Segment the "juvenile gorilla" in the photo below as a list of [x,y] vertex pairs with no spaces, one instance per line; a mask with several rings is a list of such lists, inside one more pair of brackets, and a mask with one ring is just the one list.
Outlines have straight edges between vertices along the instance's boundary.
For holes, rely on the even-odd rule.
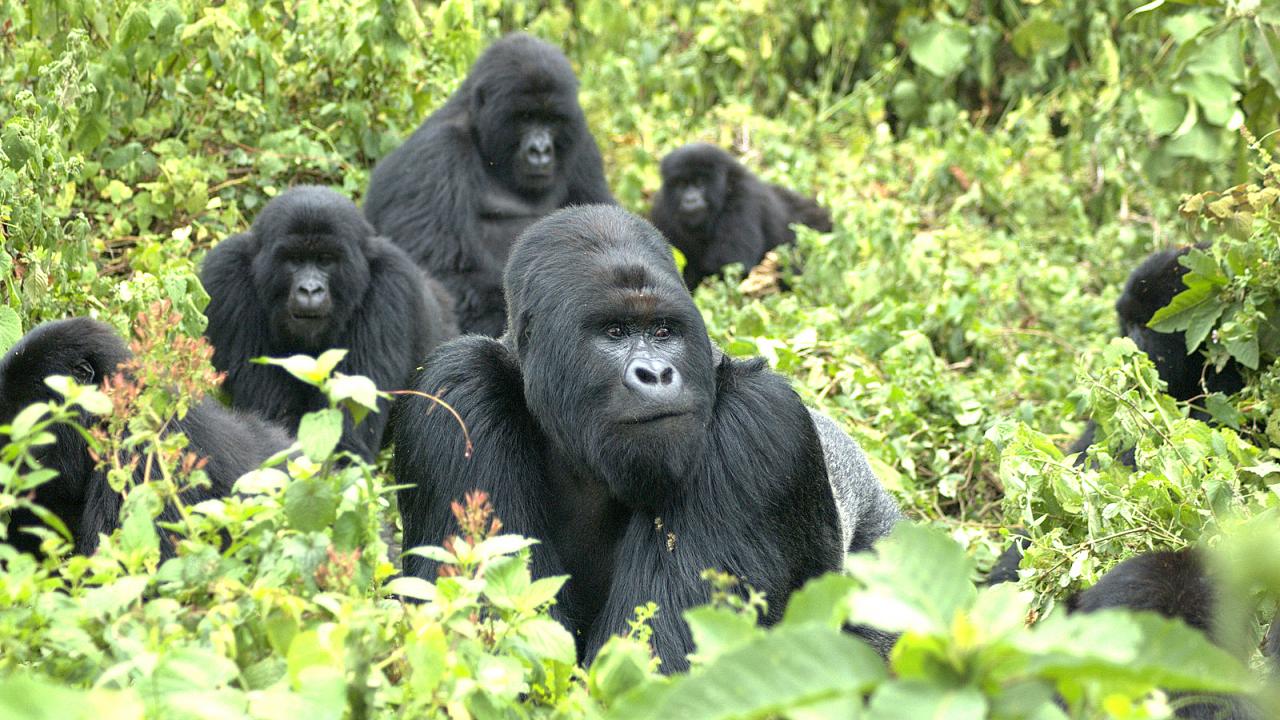
[[[1212,641],[1221,644],[1221,637],[1216,629],[1222,620],[1214,617],[1219,610],[1218,593],[1200,552],[1194,549],[1152,552],[1128,559],[1111,570],[1092,587],[1067,600],[1068,612],[1093,612],[1110,608],[1152,611],[1165,617],[1177,619],[1202,632]],[[1249,699],[1225,695],[1174,693],[1171,697],[1182,702],[1175,717],[1193,720],[1261,720],[1262,714]],[[1271,656],[1276,650],[1268,646],[1266,652]]]
[[568,61],[557,48],[524,34],[514,34],[497,41],[481,55],[458,90],[398,148],[375,166],[363,210],[379,232],[391,238],[445,285],[455,298],[461,331],[497,337],[504,328],[502,272],[513,241],[526,226],[555,210],[570,205],[614,202],[605,181],[601,157],[577,100],[578,82]]
[[[83,385],[97,384],[116,373],[118,366],[132,356],[110,326],[84,317],[45,323],[28,332],[0,361],[0,424],[9,424],[22,409],[36,402],[50,402],[62,399],[43,380],[50,375],[70,376]],[[89,555],[97,549],[100,534],[108,534],[119,526],[122,497],[111,488],[102,469],[97,467],[84,437],[69,425],[54,425],[51,430],[56,442],[37,449],[37,458],[44,467],[58,471],[57,477],[36,489],[35,502],[56,514],[73,534],[76,552]],[[182,499],[188,504],[229,494],[235,480],[293,442],[282,429],[250,416],[226,409],[208,398],[193,406],[184,418],[176,421],[176,429],[187,435],[190,450],[209,461],[204,468],[212,486],[190,489]],[[21,528],[44,525],[30,510],[16,510],[8,519],[9,531],[8,542],[20,551],[37,553],[40,540]],[[161,533],[161,555],[171,557],[174,550],[165,533]],[[171,505],[160,514],[161,521],[176,521],[180,516]],[[82,411],[79,423],[87,429],[100,421]],[[145,464],[139,464],[134,482],[142,482]]]
[[[1146,327],[1155,312],[1168,305],[1175,296],[1186,289],[1183,278],[1189,270],[1177,260],[1191,249],[1184,247],[1158,251],[1146,258],[1131,274],[1116,305],[1120,335],[1131,339],[1153,362],[1161,378],[1168,386],[1168,395],[1181,402],[1188,402],[1212,393],[1232,394],[1242,389],[1244,384],[1237,365],[1232,360],[1220,371],[1206,362],[1200,353],[1187,351],[1184,331],[1165,333]],[[1069,448],[1071,453],[1082,452],[1092,445],[1097,427],[1091,420],[1082,436]],[[1190,416],[1206,420],[1208,415],[1202,410],[1193,407]],[[1128,462],[1132,464],[1132,453],[1127,453]]]
[[[213,365],[226,373],[225,387],[235,407],[250,408],[293,429],[304,414],[328,406],[318,389],[298,381],[281,368],[249,362],[261,356],[317,355],[331,347],[350,350],[338,368],[341,372],[367,376],[381,389],[399,389],[420,361],[451,332],[447,301],[402,250],[377,235],[350,200],[324,187],[299,186],[282,194],[264,206],[249,231],[226,239],[207,254],[200,277],[209,295],[207,336],[214,348]],[[387,417],[385,407],[356,427],[347,417],[340,447],[371,461],[381,447]]]
[[[726,570],[769,595],[768,623],[780,618],[789,593],[809,578],[840,566],[844,540],[814,420],[784,379],[769,371],[761,360],[736,361],[713,350],[701,318],[679,276],[666,243],[651,225],[619,208],[598,206],[565,209],[529,227],[515,246],[507,271],[508,331],[500,340],[467,336],[440,347],[416,381],[417,390],[438,394],[462,415],[476,446],[468,460],[463,438],[452,417],[422,398],[404,397],[394,406],[395,477],[408,486],[399,493],[406,547],[440,543],[458,530],[448,506],[472,488],[487,491],[506,529],[542,540],[533,550],[534,576],[571,575],[552,612],[578,637],[580,655],[589,661],[610,635],[626,631],[635,606],[654,600],[660,607],[652,640],[667,672],[686,667],[692,639],[680,613],[708,599],[708,588],[698,575],[706,568]],[[434,579],[434,563],[408,556],[405,573]],[[854,543],[873,540],[852,526],[845,534]],[[852,503],[853,513],[874,513],[877,503]]]
[[833,228],[829,213],[813,201],[783,187],[762,182],[720,147],[695,142],[666,155],[661,164],[662,186],[654,202],[651,219],[658,228],[687,258],[683,279],[691,290],[708,276],[716,275],[728,264],[741,263],[748,269],[759,263],[767,252],[777,246],[794,242],[795,235],[789,224],[796,222],[827,233]]

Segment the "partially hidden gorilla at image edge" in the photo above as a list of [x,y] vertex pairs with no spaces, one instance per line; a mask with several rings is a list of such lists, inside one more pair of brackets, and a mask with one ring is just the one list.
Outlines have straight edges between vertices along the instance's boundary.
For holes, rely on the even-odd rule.
[[[1167,387],[1167,393],[1180,402],[1190,402],[1211,393],[1234,394],[1243,388],[1244,381],[1234,360],[1230,361],[1219,372],[1197,349],[1187,353],[1185,332],[1160,332],[1147,327],[1153,315],[1186,289],[1183,278],[1189,270],[1178,261],[1192,248],[1182,247],[1157,251],[1146,258],[1131,274],[1116,305],[1120,335],[1129,338],[1150,358]],[[1090,421],[1082,435],[1069,449],[1069,453],[1082,453],[1093,444],[1098,425]],[[1190,417],[1207,420],[1209,415],[1200,408],[1192,407]],[[1132,451],[1127,451],[1121,459],[1132,465]],[[1076,462],[1084,462],[1084,454]]]
[[716,275],[727,265],[741,262],[748,271],[760,262],[768,251],[780,245],[793,243],[795,238],[791,223],[803,224],[823,232],[833,229],[829,212],[814,201],[786,188],[762,182],[723,149],[706,143],[694,143],[682,147],[667,155],[661,162],[662,186],[655,199],[651,215],[655,225],[688,260],[683,275],[689,288],[695,288],[705,277]]
[[514,33],[492,44],[476,62],[458,90],[397,149],[381,160],[373,170],[363,209],[378,231],[392,239],[449,289],[456,301],[460,330],[497,337],[502,331],[505,319],[502,272],[513,241],[526,226],[551,212],[570,205],[614,202],[605,180],[600,153],[577,100],[578,80],[560,49],[527,35]]
[[[36,402],[58,402],[62,397],[43,381],[50,375],[70,376],[82,385],[99,384],[132,356],[124,343],[111,327],[89,318],[75,318],[45,323],[28,332],[0,361],[0,424],[8,424],[24,408]],[[108,534],[119,527],[123,498],[109,486],[104,469],[97,467],[84,437],[70,425],[58,424],[49,428],[56,441],[35,449],[36,460],[59,475],[35,489],[35,502],[55,514],[73,535],[75,551],[88,555],[97,550],[100,534]],[[292,438],[280,428],[250,414],[229,410],[212,399],[205,399],[191,407],[186,416],[175,421],[176,429],[187,435],[189,450],[209,461],[204,468],[211,486],[190,488],[181,499],[188,504],[229,494],[236,479],[292,444]],[[40,539],[22,528],[45,525],[32,512],[20,508],[9,516],[7,542],[20,551],[37,553]],[[165,532],[161,532],[161,556],[171,558],[174,549]],[[101,420],[81,411],[78,422],[85,428],[95,427]],[[158,518],[163,521],[179,521],[177,510],[168,505]],[[140,462],[133,479],[141,483],[146,469]]]
[[[581,658],[588,663],[609,636],[626,632],[635,607],[651,600],[659,605],[652,641],[666,671],[685,669],[692,639],[680,614],[710,597],[700,573],[708,568],[726,571],[768,594],[768,623],[780,618],[789,594],[809,578],[840,567],[845,543],[867,546],[898,519],[897,507],[868,469],[841,519],[828,479],[827,462],[842,472],[854,466],[825,456],[815,421],[788,383],[758,360],[736,361],[715,350],[662,236],[645,221],[613,206],[565,209],[531,226],[516,244],[506,274],[508,329],[500,340],[470,335],[445,344],[429,358],[414,384],[417,390],[440,394],[465,420],[475,445],[468,459],[462,434],[450,414],[421,397],[402,396],[393,408],[394,473],[407,486],[399,495],[406,547],[440,543],[458,531],[449,504],[474,488],[487,491],[506,530],[541,540],[532,550],[534,576],[571,575],[551,612],[577,637]],[[404,573],[434,580],[437,565],[421,557],[406,557]]]
[[[402,250],[377,234],[352,202],[332,189],[300,185],[271,200],[257,215],[250,230],[222,241],[208,253],[201,271],[201,280],[210,297],[206,335],[214,348],[213,365],[227,374],[224,386],[234,407],[253,409],[293,430],[303,414],[328,407],[321,391],[294,378],[282,368],[250,362],[257,357],[284,357],[296,354],[316,355],[335,347],[349,350],[337,371],[369,377],[381,390],[402,389],[417,365],[441,341],[456,334],[447,293],[422,272]],[[388,413],[382,408],[355,427],[348,416],[339,447],[371,461],[381,447]]]
[[[1107,573],[1093,586],[1067,599],[1068,612],[1089,613],[1114,608],[1154,612],[1165,617],[1180,620],[1205,634],[1209,640],[1229,651],[1223,640],[1222,622],[1238,623],[1242,629],[1252,618],[1216,618],[1222,609],[1219,592],[1202,552],[1193,547],[1181,550],[1149,552],[1125,560]],[[1188,720],[1264,720],[1261,711],[1249,698],[1220,694],[1186,693],[1170,693],[1171,699],[1179,706],[1174,716]],[[1273,664],[1280,650],[1268,640],[1263,652]],[[1248,657],[1240,657],[1241,662],[1248,664]]]
[[[1234,394],[1245,385],[1237,364],[1230,360],[1220,372],[1197,351],[1187,352],[1184,332],[1160,332],[1147,327],[1154,314],[1170,303],[1175,296],[1186,289],[1183,278],[1189,270],[1178,261],[1191,247],[1162,249],[1149,255],[1128,277],[1116,307],[1120,336],[1129,338],[1149,357],[1167,386],[1167,394],[1181,402],[1189,402],[1208,393]],[[1018,530],[1014,539],[998,559],[985,581],[988,585],[1017,581],[1022,554],[1029,542],[1024,532]],[[1086,452],[1093,444],[1099,426],[1091,419],[1082,434],[1068,449],[1068,454],[1077,454],[1076,465],[1083,465],[1087,460]],[[1134,464],[1133,449],[1126,449],[1117,459],[1130,466]],[[1193,407],[1189,416],[1203,420],[1209,417],[1203,410]]]

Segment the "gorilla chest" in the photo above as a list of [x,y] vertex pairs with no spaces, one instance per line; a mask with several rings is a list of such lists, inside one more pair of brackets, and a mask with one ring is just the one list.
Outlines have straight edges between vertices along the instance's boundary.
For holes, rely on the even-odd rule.
[[491,188],[482,198],[479,215],[480,235],[478,239],[483,249],[500,265],[505,264],[511,247],[516,237],[529,225],[558,209],[562,201],[562,193],[550,192],[536,199],[530,199],[515,195],[500,188]]

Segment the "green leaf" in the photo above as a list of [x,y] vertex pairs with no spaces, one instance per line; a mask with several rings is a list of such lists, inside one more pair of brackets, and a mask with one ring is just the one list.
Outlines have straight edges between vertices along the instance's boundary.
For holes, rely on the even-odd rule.
[[285,491],[285,512],[291,526],[302,532],[316,532],[326,529],[335,519],[339,498],[328,478],[323,477],[294,480]]
[[971,48],[971,44],[967,28],[954,24],[935,21],[922,24],[908,39],[908,51],[911,59],[933,75],[944,78],[953,76],[965,67]]
[[605,642],[588,670],[587,681],[591,696],[608,706],[626,693],[646,686],[658,677],[650,670],[652,655],[647,645],[627,636],[614,636]]
[[295,355],[285,358],[276,358],[264,357],[254,358],[252,362],[281,367],[297,379],[314,386],[320,386],[330,375],[347,353],[346,349],[330,349],[321,354],[320,358],[314,358],[304,355]]
[[304,454],[314,462],[322,462],[332,455],[341,439],[343,428],[343,419],[341,411],[329,408],[304,414],[298,426],[298,442]]
[[517,632],[539,658],[555,661],[572,666],[576,661],[576,648],[573,636],[557,621],[548,617],[540,616],[531,618],[521,623],[517,628]]
[[857,554],[849,557],[847,564],[853,575],[868,586],[852,594],[850,621],[866,624],[888,632],[917,632],[925,634],[946,634],[958,611],[971,607],[977,592],[971,580],[972,563],[958,544],[939,531],[911,523],[899,522],[888,537],[877,542],[874,554]]
[[987,702],[981,691],[973,686],[949,687],[933,684],[923,680],[911,679],[884,684],[872,695],[867,714],[868,720],[898,720],[905,718],[924,720],[982,720],[987,717]]
[[810,624],[791,627],[780,627],[758,639],[721,656],[696,675],[680,677],[668,685],[645,685],[625,696],[607,717],[614,718],[681,718],[686,720],[768,717],[793,709],[829,702],[840,697],[856,697],[884,680],[888,674],[883,660],[865,644],[842,632]]
[[33,679],[21,671],[17,674],[0,679],[0,717],[27,720],[144,720],[146,708],[134,689],[118,691],[102,689],[78,690]]
[[699,662],[704,664],[713,661],[724,653],[737,648],[757,637],[761,632],[755,620],[750,616],[736,612],[728,608],[707,605],[686,610],[683,615],[688,625],[697,650],[696,657]]
[[1242,336],[1227,337],[1223,341],[1223,345],[1233,358],[1246,367],[1255,370],[1259,369],[1260,355],[1260,348],[1257,333],[1252,333]]
[[1011,39],[1014,50],[1022,57],[1028,59],[1041,54],[1051,58],[1057,58],[1064,54],[1069,47],[1070,39],[1065,27],[1044,15],[1036,14],[1020,24],[1013,34]]
[[852,591],[857,588],[857,582],[851,577],[835,573],[828,573],[809,581],[789,597],[781,624],[785,626],[809,623],[815,623],[837,629],[841,627],[847,618],[849,608],[846,601]]
[[17,312],[8,306],[0,306],[0,355],[7,353],[9,349],[15,345],[22,335],[22,322]]
[[439,685],[446,672],[449,647],[443,628],[435,624],[428,624],[420,630],[409,634],[405,646],[405,653],[412,672],[408,679],[409,686],[420,697],[429,697]]

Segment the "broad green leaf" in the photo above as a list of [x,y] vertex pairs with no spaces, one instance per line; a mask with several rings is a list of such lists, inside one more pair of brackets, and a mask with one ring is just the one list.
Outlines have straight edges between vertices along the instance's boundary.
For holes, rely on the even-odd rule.
[[817,578],[812,579],[789,597],[781,624],[785,626],[809,623],[816,623],[839,629],[847,618],[848,608],[847,598],[858,585],[853,578],[836,573],[828,573]]
[[696,659],[703,664],[713,661],[724,653],[737,648],[760,635],[760,630],[752,617],[724,608],[707,605],[693,608],[684,612],[683,616],[689,627],[696,649]]
[[439,685],[445,674],[447,668],[448,644],[443,628],[436,624],[430,624],[408,635],[405,644],[405,654],[412,671],[408,679],[409,686],[421,697],[428,697]]
[[913,523],[900,522],[889,536],[876,543],[874,553],[851,555],[846,563],[853,575],[868,586],[854,592],[851,598],[851,621],[869,625],[888,632],[912,631],[928,634],[945,634],[958,613],[971,607],[977,592],[971,580],[972,563],[958,544],[942,533]]
[[916,720],[982,720],[987,717],[987,702],[981,691],[975,687],[949,687],[932,684],[922,680],[902,680],[888,683],[880,687],[872,696],[866,717],[870,720],[899,720],[905,718]]
[[968,30],[963,26],[931,20],[915,30],[908,39],[908,50],[911,60],[936,76],[946,78],[955,75],[965,66],[971,47]]
[[648,646],[634,639],[623,636],[614,636],[605,642],[588,670],[587,683],[592,696],[608,707],[622,695],[647,685],[657,678],[650,669],[652,655]]
[[1044,55],[1050,58],[1058,58],[1069,48],[1070,39],[1066,28],[1043,14],[1035,14],[1017,27],[1011,38],[1014,50],[1021,56],[1028,59],[1038,55]]
[[22,322],[17,312],[8,306],[0,306],[0,355],[6,353],[22,337]]
[[252,470],[240,477],[235,483],[233,488],[236,493],[249,495],[260,494],[269,494],[277,492],[287,487],[290,479],[286,473],[278,469],[272,468],[266,468]]
[[335,519],[339,498],[328,478],[319,477],[293,481],[286,489],[284,502],[285,512],[290,524],[293,528],[302,532],[316,532],[324,530],[332,524]]
[[410,576],[399,576],[388,581],[384,587],[386,593],[423,601],[427,602],[434,601],[436,597],[436,590],[434,585],[428,581],[421,578]]
[[110,690],[104,689],[80,690],[38,680],[20,672],[0,680],[0,717],[27,720],[144,720],[146,708],[134,689]]
[[304,454],[314,462],[322,462],[332,455],[341,439],[343,428],[343,419],[341,411],[330,408],[307,413],[301,417],[298,429],[298,442]]
[[539,657],[572,666],[576,660],[576,648],[573,636],[558,622],[548,617],[542,616],[531,618],[521,623],[517,629],[517,633]]
[[696,675],[681,677],[668,686],[632,691],[609,714],[609,718],[681,718],[687,720],[723,718],[768,718],[790,709],[829,702],[840,697],[854,697],[874,687],[888,677],[884,661],[867,645],[842,632],[810,624],[791,627],[781,627],[716,659]]
[[528,690],[524,667],[516,658],[488,655],[482,655],[475,667],[475,682],[481,689],[501,699],[512,700]]

